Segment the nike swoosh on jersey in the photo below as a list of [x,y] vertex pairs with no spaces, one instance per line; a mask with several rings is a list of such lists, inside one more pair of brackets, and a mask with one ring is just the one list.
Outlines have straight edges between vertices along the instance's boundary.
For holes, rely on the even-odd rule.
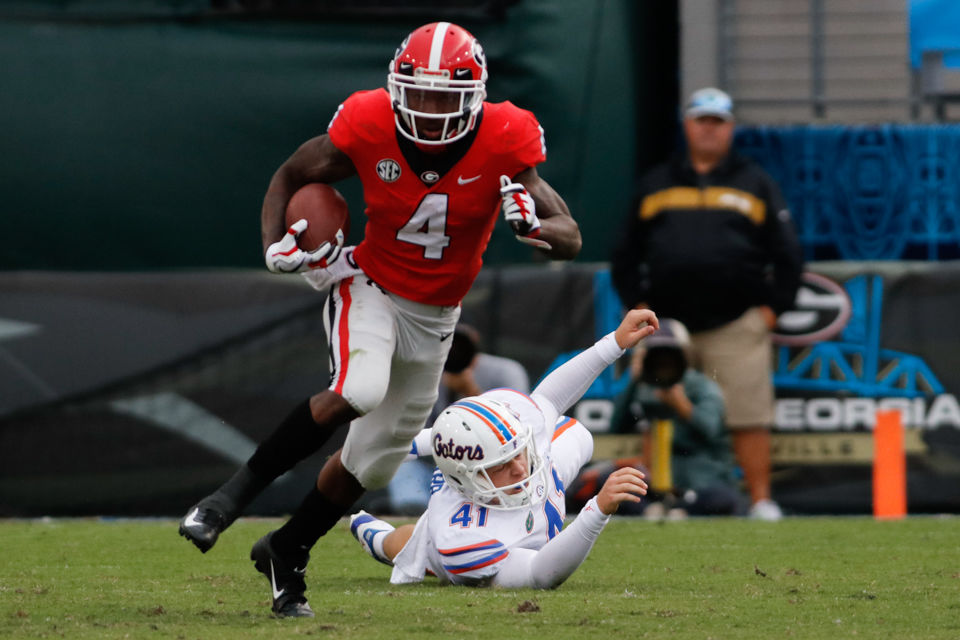
[[482,174],[466,179],[461,175],[458,176],[457,181],[459,185],[465,185],[473,182],[479,179],[483,175]]

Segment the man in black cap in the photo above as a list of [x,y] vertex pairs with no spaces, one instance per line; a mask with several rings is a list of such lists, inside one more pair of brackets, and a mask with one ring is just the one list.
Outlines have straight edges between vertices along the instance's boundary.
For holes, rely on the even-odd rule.
[[734,130],[733,102],[725,92],[715,88],[704,88],[692,93],[684,112],[683,129],[688,148],[642,177],[636,206],[631,210],[612,256],[612,277],[615,288],[627,309],[649,307],[664,316],[680,320],[690,329],[693,364],[721,385],[727,406],[727,424],[732,433],[734,450],[752,499],[751,516],[766,520],[778,520],[782,515],[770,492],[770,429],[774,419],[771,331],[779,314],[793,306],[803,267],[800,249],[787,206],[776,184],[757,164],[731,150]]

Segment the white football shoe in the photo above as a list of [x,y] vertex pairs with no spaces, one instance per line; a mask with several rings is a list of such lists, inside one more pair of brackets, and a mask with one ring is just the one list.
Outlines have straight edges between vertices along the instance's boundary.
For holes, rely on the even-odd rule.
[[381,534],[387,535],[395,529],[392,525],[376,518],[362,510],[350,517],[350,529],[352,534],[361,545],[365,552],[378,561],[389,566],[393,566],[393,562],[382,553],[382,539],[378,540],[379,544],[375,544],[375,539]]
[[753,519],[772,522],[782,520],[783,514],[777,503],[770,499],[762,499],[752,505],[749,511],[749,517]]

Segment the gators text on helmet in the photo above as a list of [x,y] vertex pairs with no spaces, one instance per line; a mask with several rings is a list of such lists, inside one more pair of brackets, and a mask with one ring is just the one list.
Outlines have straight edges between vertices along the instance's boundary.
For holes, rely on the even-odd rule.
[[[447,483],[476,504],[496,509],[511,509],[535,505],[543,500],[547,481],[545,461],[539,456],[531,430],[504,403],[481,397],[467,397],[447,407],[435,421],[431,433],[433,456]],[[505,464],[521,454],[527,455],[528,472],[524,480],[505,486],[496,487],[488,474],[489,469]]]

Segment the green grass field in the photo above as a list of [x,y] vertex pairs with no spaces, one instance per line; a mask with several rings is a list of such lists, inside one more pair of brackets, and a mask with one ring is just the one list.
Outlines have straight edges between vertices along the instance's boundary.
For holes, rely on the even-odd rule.
[[316,619],[281,620],[270,617],[269,585],[247,559],[250,545],[279,521],[243,520],[234,525],[205,556],[176,534],[176,522],[72,520],[45,522],[0,521],[0,638],[289,638],[303,636],[338,638],[600,638],[960,638],[960,517],[914,517],[904,521],[876,522],[868,518],[789,518],[777,524],[725,519],[657,523],[625,518],[615,519],[607,528],[584,565],[560,589],[551,592],[486,590],[442,587],[433,582],[403,587],[389,585],[387,568],[366,557],[349,534],[344,521],[316,546],[307,575],[309,597]]

